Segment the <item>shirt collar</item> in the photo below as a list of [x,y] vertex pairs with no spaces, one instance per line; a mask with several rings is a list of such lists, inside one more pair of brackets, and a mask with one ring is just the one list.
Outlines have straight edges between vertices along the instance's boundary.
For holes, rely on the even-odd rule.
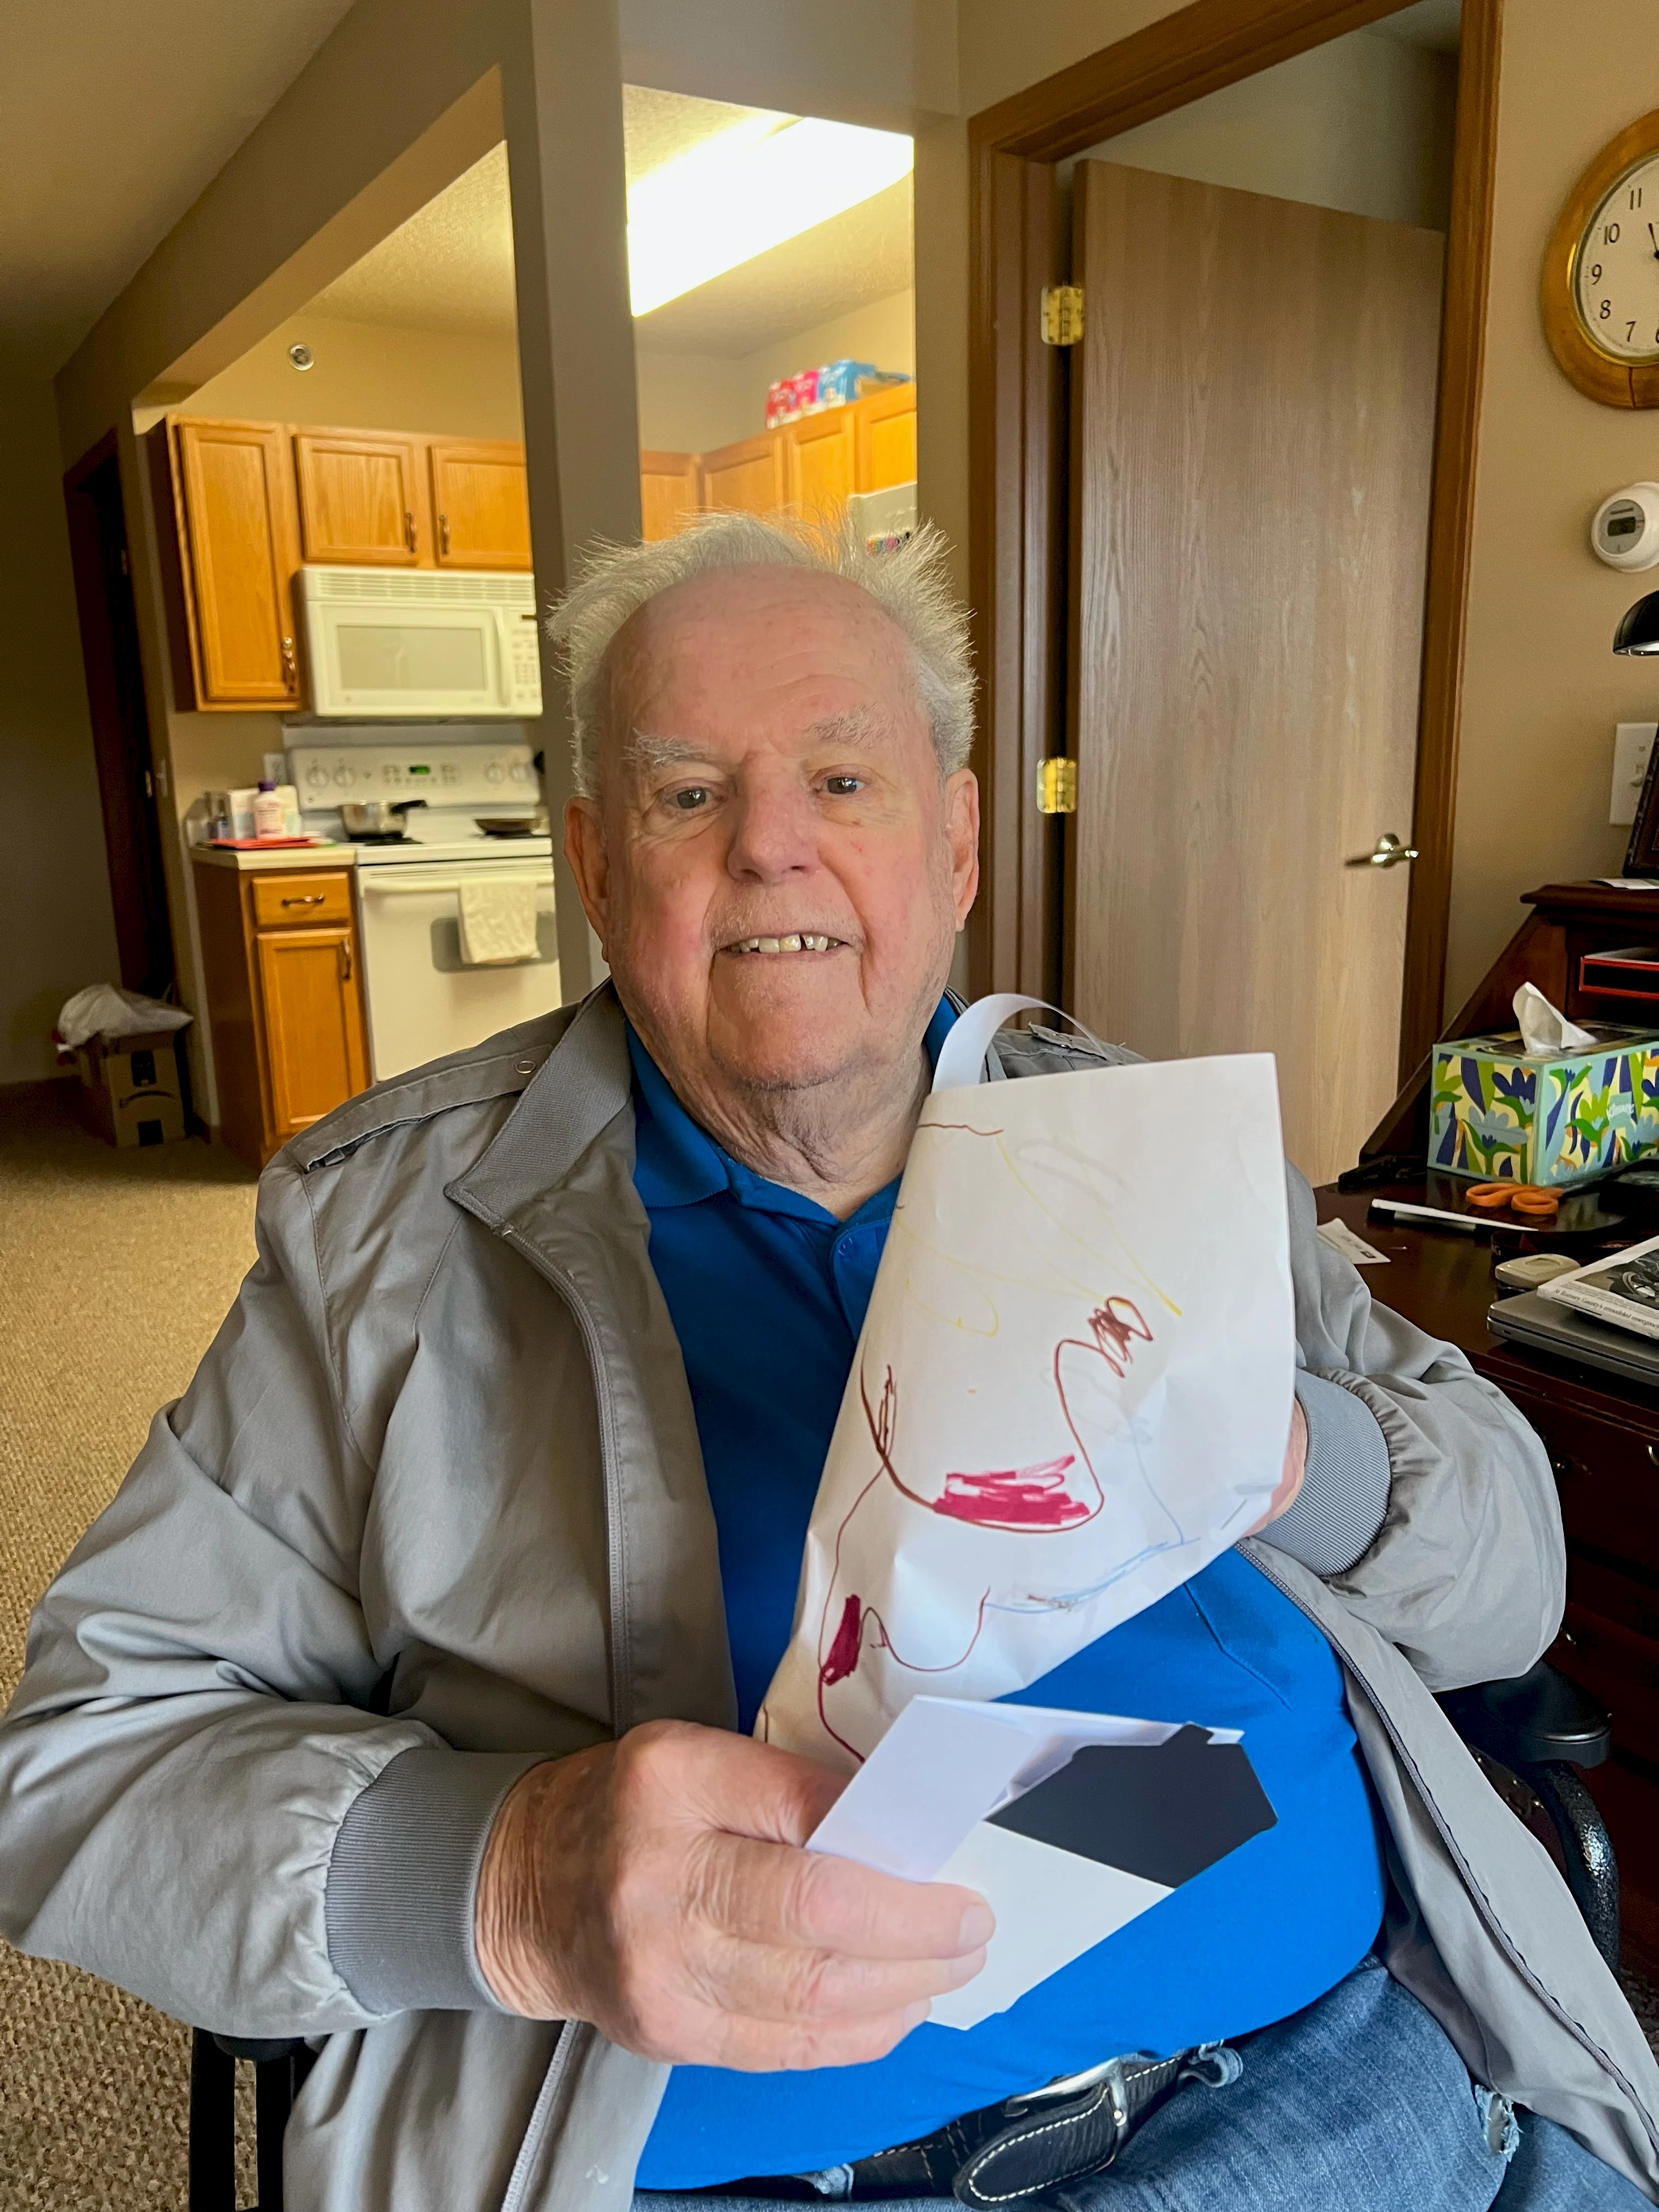
[[[741,1204],[764,1211],[840,1226],[832,1214],[814,1201],[757,1175],[729,1155],[685,1109],[629,1022],[626,1035],[634,1080],[636,1131],[635,1188],[647,1211],[697,1204],[727,1190]],[[929,1021],[923,1042],[932,1066],[957,1018],[957,1008],[945,997]],[[896,1185],[890,1185],[867,1201],[852,1218],[860,1222],[879,1209],[884,1218],[890,1213]]]

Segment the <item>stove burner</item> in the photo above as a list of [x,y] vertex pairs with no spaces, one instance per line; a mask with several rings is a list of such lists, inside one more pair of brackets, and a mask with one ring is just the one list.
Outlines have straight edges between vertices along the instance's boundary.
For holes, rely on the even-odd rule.
[[416,841],[402,831],[365,831],[357,833],[349,842],[361,845],[384,846],[414,844]]

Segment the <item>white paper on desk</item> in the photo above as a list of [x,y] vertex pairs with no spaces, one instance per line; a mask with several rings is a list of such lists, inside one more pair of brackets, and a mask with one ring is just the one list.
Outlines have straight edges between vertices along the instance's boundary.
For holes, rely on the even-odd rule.
[[933,2002],[934,2023],[965,2029],[1006,2007],[1275,1820],[1236,1730],[924,1696],[911,1700],[815,1832],[810,1846],[911,1881],[947,1880],[979,1891],[998,1920],[984,1968],[971,1984]]
[[976,1085],[969,1081],[1000,1018],[1026,1000],[992,1000],[967,1011],[947,1042],[910,1155],[810,1522],[791,1641],[765,1698],[756,1733],[847,1771],[858,1764],[917,1692],[986,1700],[1025,1686],[1197,1572],[1261,1520],[1280,1475],[1290,1425],[1295,1354],[1283,1163],[1273,1060],[1267,1054],[1109,1067]]

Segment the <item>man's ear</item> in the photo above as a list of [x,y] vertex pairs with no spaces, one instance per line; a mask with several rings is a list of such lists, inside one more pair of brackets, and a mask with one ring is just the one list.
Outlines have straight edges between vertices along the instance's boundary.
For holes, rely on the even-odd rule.
[[961,928],[973,904],[979,882],[980,800],[976,777],[971,770],[963,769],[950,776],[945,787],[945,830],[951,854],[952,885],[957,925]]
[[609,860],[600,808],[595,800],[576,796],[568,801],[565,814],[564,853],[574,877],[586,914],[604,950],[608,945]]

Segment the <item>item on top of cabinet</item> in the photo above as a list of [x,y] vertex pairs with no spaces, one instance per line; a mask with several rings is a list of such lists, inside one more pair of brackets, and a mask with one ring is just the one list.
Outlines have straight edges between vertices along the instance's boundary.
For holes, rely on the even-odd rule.
[[[290,782],[269,787],[262,782],[259,786],[237,787],[229,793],[231,827],[228,838],[212,842],[252,843],[298,840],[302,835],[297,788]],[[279,803],[275,812],[268,809],[265,818],[269,827],[262,830],[258,816],[258,805],[262,797],[272,797]]]
[[816,404],[820,408],[850,404],[869,392],[893,385],[912,381],[906,373],[882,370],[874,364],[843,358],[821,366],[817,372]]
[[1560,1186],[1624,1165],[1659,1146],[1659,1037],[1650,1030],[1593,1022],[1583,1031],[1589,1042],[1543,1054],[1529,1053],[1519,1030],[1443,1042],[1434,1047],[1430,1108],[1428,1165],[1477,1179],[1539,1186]]
[[765,415],[765,427],[769,429],[792,420],[817,404],[817,372],[815,368],[778,380],[769,387]]
[[287,830],[286,811],[283,799],[278,796],[276,784],[263,780],[257,788],[252,811],[255,837],[262,842],[283,836]]

